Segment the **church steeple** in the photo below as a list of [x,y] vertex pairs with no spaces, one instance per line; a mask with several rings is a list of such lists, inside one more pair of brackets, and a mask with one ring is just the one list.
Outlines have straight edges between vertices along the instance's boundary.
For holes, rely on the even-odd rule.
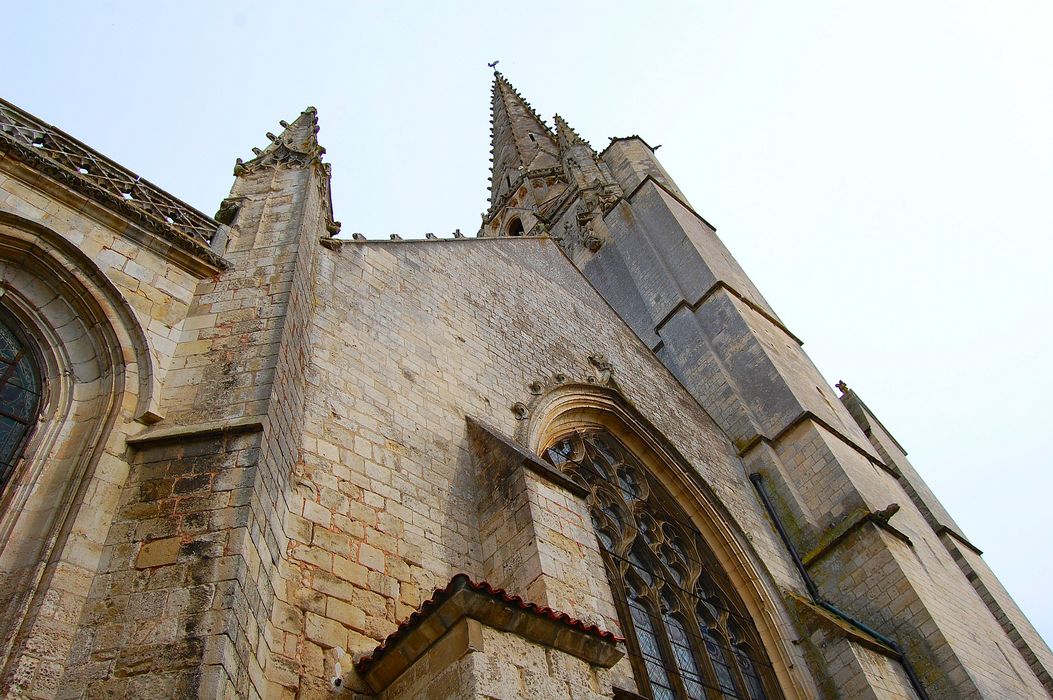
[[493,166],[491,180],[491,205],[498,201],[525,172],[557,165],[559,151],[552,131],[502,74],[495,72],[492,97],[492,134]]
[[562,191],[563,183],[558,177],[561,170],[560,151],[554,133],[500,72],[495,71],[492,92],[491,122],[492,126],[492,161],[489,210],[484,214],[483,235],[516,234],[529,231],[536,222],[540,207],[556,193],[552,188]]

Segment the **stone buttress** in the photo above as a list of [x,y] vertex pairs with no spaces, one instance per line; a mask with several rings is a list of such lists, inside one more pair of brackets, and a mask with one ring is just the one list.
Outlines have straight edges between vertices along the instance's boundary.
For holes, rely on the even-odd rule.
[[230,228],[222,250],[229,269],[197,285],[161,392],[162,422],[128,439],[131,467],[100,569],[91,587],[88,615],[83,618],[62,697],[131,696],[280,697],[280,682],[299,677],[297,649],[285,647],[281,630],[270,622],[275,609],[288,618],[281,604],[289,594],[277,573],[286,547],[285,520],[296,471],[309,336],[306,332],[312,301],[311,253],[339,227],[332,221],[328,166],[322,163],[315,109],[309,107],[264,149],[248,162],[237,160],[234,186],[215,217]]
[[[681,568],[657,568],[648,592],[662,615],[677,615],[661,596],[696,569],[733,596],[683,591],[691,605],[733,601],[708,619],[691,614],[695,634],[740,628],[723,642],[738,658],[737,693],[773,698],[1032,698],[1053,695],[1053,655],[876,416],[848,386],[829,387],[792,334],[639,136],[615,139],[599,153],[559,115],[550,128],[502,75],[494,75],[490,201],[476,238],[338,240],[316,114],[310,107],[236,168],[233,189],[212,219],[39,120],[0,101],[0,322],[39,346],[46,407],[0,501],[3,693],[26,697],[405,698],[640,698],[654,687],[635,618],[626,617],[629,551],[618,561],[602,516],[620,522],[619,543],[650,547],[651,557],[696,552]],[[622,446],[610,470],[588,479],[569,465],[576,440],[583,458],[603,434]],[[744,660],[764,663],[763,693],[745,684]],[[688,696],[681,659],[664,658],[664,673]],[[714,652],[706,651],[712,695],[719,695]]]
[[[891,438],[851,394],[840,400],[801,348],[801,341],[785,326],[718,237],[714,228],[690,205],[644,140],[637,136],[615,139],[598,155],[557,116],[557,140],[561,166],[550,173],[561,193],[533,207],[523,198],[494,200],[479,235],[510,235],[497,224],[514,215],[532,223],[533,232],[552,235],[582,273],[727,433],[750,473],[761,474],[821,596],[902,646],[931,698],[1034,697],[1053,692],[1050,676],[1053,656],[980,559],[978,551],[949,518]],[[523,102],[497,75],[494,94],[514,95],[513,105]],[[498,129],[500,110],[495,110],[495,153],[502,153]],[[834,647],[827,647],[827,666],[839,664]],[[861,660],[856,675],[868,675]]]

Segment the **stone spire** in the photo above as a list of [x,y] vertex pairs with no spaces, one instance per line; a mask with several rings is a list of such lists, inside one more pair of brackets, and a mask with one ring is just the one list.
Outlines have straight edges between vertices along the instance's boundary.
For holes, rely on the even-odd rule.
[[501,73],[495,71],[492,92],[492,164],[490,194],[491,214],[514,191],[528,174],[559,166],[559,150],[551,130]]

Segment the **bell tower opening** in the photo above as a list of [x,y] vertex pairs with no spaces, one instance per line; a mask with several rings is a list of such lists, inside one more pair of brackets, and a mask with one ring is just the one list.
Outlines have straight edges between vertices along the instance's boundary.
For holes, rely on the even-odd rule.
[[507,229],[507,236],[520,236],[524,235],[524,227],[520,217],[514,217],[509,223]]

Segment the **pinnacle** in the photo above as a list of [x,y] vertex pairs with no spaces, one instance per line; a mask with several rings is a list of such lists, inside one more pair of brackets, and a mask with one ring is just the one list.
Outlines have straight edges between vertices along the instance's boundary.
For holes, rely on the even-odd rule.
[[564,150],[571,145],[583,145],[589,148],[589,150],[595,153],[590,144],[581,137],[560,115],[556,114],[554,118],[556,129],[557,140],[561,149]]
[[253,148],[254,158],[247,163],[239,162],[239,166],[251,166],[268,162],[273,160],[286,161],[293,155],[298,156],[297,160],[304,162],[322,157],[326,150],[318,144],[317,135],[319,128],[316,107],[309,106],[292,122],[278,121],[283,130],[278,136],[271,132],[266,132],[266,137],[270,143],[263,149]]

